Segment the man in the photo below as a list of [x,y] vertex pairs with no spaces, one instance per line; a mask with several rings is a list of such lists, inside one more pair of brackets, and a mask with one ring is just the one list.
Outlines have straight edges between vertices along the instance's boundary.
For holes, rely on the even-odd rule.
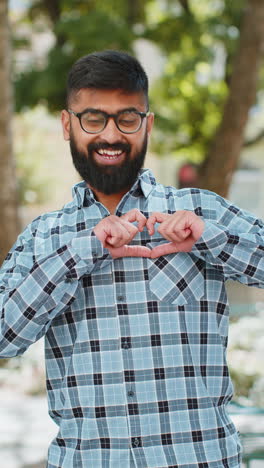
[[142,170],[148,140],[153,124],[153,115],[148,108],[148,84],[145,72],[135,59],[122,52],[106,51],[80,58],[68,74],[67,107],[62,113],[63,138],[69,140],[74,164],[84,181],[75,186],[73,200],[61,210],[41,216],[25,229],[8,255],[1,272],[1,305],[2,315],[0,349],[2,358],[23,353],[30,344],[45,334],[48,396],[50,415],[60,428],[49,449],[47,468],[166,468],[170,467],[207,468],[238,468],[240,463],[240,445],[238,435],[226,412],[226,405],[232,397],[232,387],[225,360],[229,311],[224,283],[228,278],[263,288],[264,272],[263,223],[211,192],[195,189],[178,190],[158,184],[149,170]]

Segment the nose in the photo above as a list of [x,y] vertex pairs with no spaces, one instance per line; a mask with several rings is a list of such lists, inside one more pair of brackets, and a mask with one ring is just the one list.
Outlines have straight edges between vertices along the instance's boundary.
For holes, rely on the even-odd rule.
[[119,140],[121,139],[119,138],[123,135],[117,127],[113,118],[111,117],[110,117],[104,130],[102,131],[101,136],[109,143],[113,143]]

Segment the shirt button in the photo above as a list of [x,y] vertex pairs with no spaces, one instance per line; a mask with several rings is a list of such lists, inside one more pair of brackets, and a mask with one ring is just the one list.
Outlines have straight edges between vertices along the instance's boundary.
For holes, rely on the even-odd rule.
[[98,253],[94,251],[92,251],[92,256],[93,258],[97,258],[98,257]]
[[140,446],[140,439],[136,437],[132,439],[132,447],[136,448]]
[[125,296],[121,295],[119,295],[118,297],[117,295],[117,300],[123,302],[125,301]]
[[123,341],[122,344],[122,348],[125,349],[129,349],[130,347],[129,343],[127,341]]
[[65,281],[66,283],[70,283],[75,281],[75,278],[71,277],[65,277]]
[[127,391],[129,392],[127,393],[129,397],[133,397],[135,393],[134,391],[130,390],[131,391]]

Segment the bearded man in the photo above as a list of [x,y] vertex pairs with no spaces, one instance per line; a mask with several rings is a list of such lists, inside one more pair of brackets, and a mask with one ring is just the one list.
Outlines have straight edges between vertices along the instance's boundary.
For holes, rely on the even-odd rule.
[[74,186],[73,200],[58,211],[42,215],[25,229],[8,255],[0,273],[1,328],[0,351],[2,358],[21,354],[34,342],[45,334],[48,403],[50,415],[58,426],[58,434],[49,447],[47,468],[239,468],[241,459],[238,434],[226,411],[226,406],[232,397],[232,386],[226,363],[226,353],[229,309],[225,286],[225,281],[231,279],[254,286],[264,287],[264,227],[262,221],[236,207],[216,194],[203,190],[187,188],[180,190],[158,184],[150,170],[142,169],[154,118],[148,103],[148,81],[145,71],[136,59],[123,52],[105,51],[82,56],[71,68],[68,79],[66,108],[62,112],[63,137],[69,141],[74,165],[84,180]]

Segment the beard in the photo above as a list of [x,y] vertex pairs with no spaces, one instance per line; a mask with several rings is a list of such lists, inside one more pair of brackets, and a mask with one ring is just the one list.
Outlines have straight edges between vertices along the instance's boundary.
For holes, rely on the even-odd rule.
[[[116,194],[124,190],[130,189],[136,180],[139,172],[143,166],[147,149],[147,131],[146,131],[141,149],[131,159],[131,145],[127,143],[117,142],[113,144],[103,143],[90,143],[87,147],[87,152],[88,156],[83,152],[79,151],[74,137],[71,131],[70,140],[70,146],[73,163],[77,171],[81,177],[92,188],[106,195]],[[125,160],[119,165],[108,166],[98,165],[93,156],[94,151],[98,151],[100,149],[122,150],[125,154]]]

